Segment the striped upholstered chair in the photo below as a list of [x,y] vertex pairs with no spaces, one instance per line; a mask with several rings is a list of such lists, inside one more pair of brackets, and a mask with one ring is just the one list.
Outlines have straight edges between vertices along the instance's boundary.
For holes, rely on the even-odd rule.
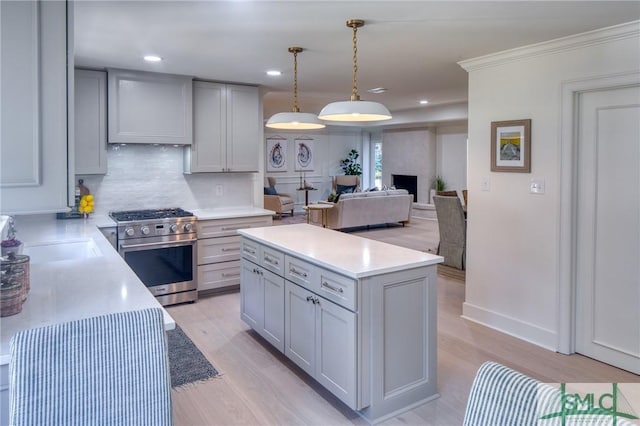
[[465,413],[463,426],[537,426],[539,418],[542,414],[560,412],[561,400],[559,390],[495,362],[485,362],[479,369],[473,382]]
[[30,329],[17,333],[11,341],[10,382],[10,424],[15,426],[34,425],[166,425],[172,424],[171,393],[162,310],[156,308],[101,316],[39,328]]

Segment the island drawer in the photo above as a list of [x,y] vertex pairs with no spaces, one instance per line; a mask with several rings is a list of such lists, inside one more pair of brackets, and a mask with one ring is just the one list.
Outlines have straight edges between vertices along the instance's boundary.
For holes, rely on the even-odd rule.
[[266,246],[260,246],[259,265],[272,272],[280,276],[284,276],[284,270],[285,264],[284,257],[285,257],[283,253],[279,251]]
[[238,230],[241,229],[270,226],[271,224],[271,217],[267,216],[263,217],[254,217],[238,218],[222,219],[200,220],[198,222],[198,228],[197,232],[198,238],[209,238],[236,235]]
[[317,282],[318,284],[317,272],[318,268],[310,263],[292,256],[287,255],[285,258],[285,279],[300,285],[312,291],[317,291]]
[[318,294],[331,301],[352,311],[356,311],[357,302],[356,297],[356,282],[352,279],[335,273],[326,269],[318,268],[318,281],[319,283],[315,290]]
[[197,241],[197,261],[199,265],[217,262],[231,261],[240,259],[241,245],[240,236],[234,236],[218,238],[202,239]]
[[257,243],[247,239],[241,239],[241,256],[244,258],[257,264],[260,254],[260,245]]

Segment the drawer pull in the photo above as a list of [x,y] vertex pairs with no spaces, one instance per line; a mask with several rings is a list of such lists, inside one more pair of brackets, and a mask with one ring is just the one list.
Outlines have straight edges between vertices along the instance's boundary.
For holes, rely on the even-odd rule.
[[277,259],[272,259],[270,256],[266,255],[264,257],[264,261],[271,264],[278,267],[279,263]]
[[339,287],[335,287],[329,284],[327,281],[323,281],[322,284],[322,286],[327,288],[335,292],[344,293],[344,292],[343,288]]
[[256,251],[248,248],[244,248],[244,252],[247,253],[252,254],[250,255],[255,255],[256,253]]
[[227,252],[236,251],[240,250],[240,247],[230,247],[228,248],[224,247],[220,250],[223,252]]
[[292,266],[291,265],[289,272],[292,274],[299,276],[303,278],[307,278],[308,276],[309,275],[305,272],[303,272],[299,271]]
[[238,276],[241,274],[239,273],[222,273],[222,277],[233,277]]
[[221,230],[223,231],[236,230],[245,228],[246,226],[242,225],[244,226],[238,226],[222,227]]

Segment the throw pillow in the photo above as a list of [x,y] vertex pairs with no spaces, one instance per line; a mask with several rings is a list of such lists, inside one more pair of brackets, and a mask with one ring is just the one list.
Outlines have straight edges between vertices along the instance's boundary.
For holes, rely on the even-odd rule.
[[264,187],[264,195],[277,195],[277,191],[276,191],[275,187],[271,186],[267,187]]
[[343,193],[351,193],[355,191],[356,185],[342,185],[338,184],[336,188],[336,192],[338,196],[339,195]]

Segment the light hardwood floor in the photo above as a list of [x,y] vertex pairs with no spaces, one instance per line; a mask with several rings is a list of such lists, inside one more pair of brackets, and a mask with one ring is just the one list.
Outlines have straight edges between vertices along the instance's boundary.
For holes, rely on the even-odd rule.
[[[174,419],[176,425],[318,425],[367,424],[363,420],[318,385],[296,366],[275,350],[240,320],[239,292],[199,299],[196,303],[169,307],[168,311],[204,354],[221,373],[219,377],[206,382],[194,384],[173,391]],[[640,382],[640,377],[579,355],[562,355],[460,318],[464,296],[464,281],[438,273],[438,387],[440,398],[386,421],[384,425],[461,425],[468,395],[476,370],[484,361],[494,360],[545,382]],[[377,228],[355,234],[425,251],[437,245],[437,222],[415,218],[407,227]]]

